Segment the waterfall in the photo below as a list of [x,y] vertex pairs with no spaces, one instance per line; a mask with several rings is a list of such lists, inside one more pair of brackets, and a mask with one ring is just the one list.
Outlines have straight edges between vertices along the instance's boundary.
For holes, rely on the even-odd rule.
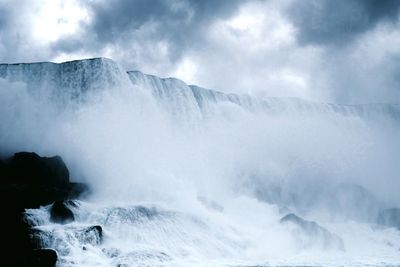
[[[373,104],[345,105],[315,102],[294,98],[264,98],[226,93],[194,86],[174,78],[161,78],[138,71],[127,71],[110,59],[99,58],[59,63],[0,64],[0,149],[4,155],[18,151],[35,151],[43,155],[61,154],[70,170],[71,179],[88,183],[94,190],[89,198],[69,204],[76,221],[63,225],[50,221],[49,206],[26,211],[26,218],[33,226],[42,245],[59,251],[59,266],[195,266],[358,265],[399,265],[400,233],[397,228],[380,225],[377,219],[382,210],[400,206],[399,188],[400,126],[400,106],[393,104]],[[292,219],[284,223],[280,219],[289,214]]]

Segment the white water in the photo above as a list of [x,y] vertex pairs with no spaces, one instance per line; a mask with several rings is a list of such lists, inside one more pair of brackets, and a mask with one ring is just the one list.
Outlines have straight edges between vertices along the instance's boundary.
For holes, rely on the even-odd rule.
[[[162,79],[137,72],[127,73],[110,60],[97,59],[60,64],[45,63],[20,65],[0,65],[0,120],[0,148],[5,154],[20,150],[33,150],[45,155],[59,154],[64,158],[74,179],[87,181],[93,188],[94,194],[73,209],[77,220],[65,226],[49,223],[47,207],[27,212],[39,229],[52,234],[45,240],[46,246],[58,249],[61,266],[116,266],[121,263],[130,266],[298,265],[400,265],[400,232],[393,228],[384,228],[374,223],[379,208],[400,206],[399,188],[400,124],[400,106],[379,104],[352,106],[313,103],[297,99],[256,99],[245,96],[230,95],[187,85],[177,79]],[[290,225],[281,225],[278,220],[290,211],[315,222],[341,237],[345,247],[344,251],[326,248],[322,239],[308,236]],[[84,226],[101,225],[105,231],[103,244],[87,244],[79,234]]]

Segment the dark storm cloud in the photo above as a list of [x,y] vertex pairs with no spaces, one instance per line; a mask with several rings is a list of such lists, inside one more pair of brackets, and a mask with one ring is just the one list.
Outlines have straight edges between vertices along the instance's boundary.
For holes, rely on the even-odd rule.
[[210,0],[198,1],[194,0],[182,1],[154,0],[135,0],[131,1],[125,0],[120,0],[111,2],[107,1],[101,2],[95,2],[90,5],[93,17],[93,24],[89,26],[97,35],[100,40],[108,42],[118,38],[125,32],[139,29],[143,25],[149,22],[160,22],[163,26],[159,32],[161,38],[168,36],[177,36],[187,34],[191,35],[191,32],[196,32],[203,24],[207,24],[216,18],[222,18],[230,14],[237,8],[239,1],[233,0],[224,0],[214,1]]
[[240,3],[244,3],[246,1],[230,0],[225,0],[215,1],[209,0],[201,1],[189,0],[185,1],[151,0],[119,0],[115,1],[109,1],[91,2],[86,5],[90,11],[91,17],[91,23],[87,25],[85,30],[87,34],[85,40],[79,39],[60,40],[52,47],[59,51],[65,51],[69,52],[78,49],[82,49],[88,51],[103,48],[110,44],[128,48],[130,42],[135,42],[139,41],[155,43],[161,41],[168,43],[168,53],[171,61],[178,61],[189,45],[191,48],[201,45],[203,35],[206,34],[202,31],[216,19],[222,19],[232,14],[237,10]]
[[7,9],[6,11],[5,7],[0,6],[0,31],[6,26],[8,14]]
[[[3,35],[4,35],[12,29],[8,28],[8,27],[12,19],[14,14],[14,10],[8,5],[5,3],[0,3],[0,36]],[[0,39],[0,44],[3,43]]]
[[[119,0],[115,3],[107,2],[95,3],[91,5],[93,20],[93,24],[89,26],[97,36],[100,41],[107,42],[111,42],[116,39],[119,39],[122,34],[127,31],[133,31],[137,30],[146,23],[152,21],[161,21],[165,22],[164,26],[166,27],[171,23],[183,21],[189,16],[187,9],[173,9],[170,2],[153,0],[148,1],[144,0],[128,1]],[[162,35],[166,34],[166,30]]]
[[330,45],[328,44],[340,45],[356,39],[358,35],[363,33],[376,26],[379,22],[384,21],[393,23],[397,21],[399,16],[400,1],[396,0],[320,0],[316,1],[312,0],[307,0],[303,1],[297,1],[290,9],[289,15],[299,31],[298,36],[299,42],[303,44],[315,44]]

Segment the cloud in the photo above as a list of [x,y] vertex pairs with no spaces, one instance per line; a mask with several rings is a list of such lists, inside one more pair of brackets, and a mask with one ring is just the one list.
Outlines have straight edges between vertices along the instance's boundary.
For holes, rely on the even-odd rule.
[[399,81],[400,67],[398,60],[400,57],[400,32],[398,26],[394,27],[384,23],[361,35],[349,45],[345,48],[339,49],[325,48],[325,54],[324,58],[329,78],[329,84],[328,88],[333,98],[338,102],[346,103],[383,102],[399,103],[400,96]]
[[0,0],[0,62],[19,62],[48,61],[56,57],[59,52],[52,48],[52,43],[62,37],[76,35],[79,33],[77,26],[82,18],[78,17],[81,14],[77,0],[72,0],[64,3],[62,0],[47,0],[39,1],[17,0],[13,1],[5,0]]
[[6,26],[8,18],[8,13],[5,7],[1,6],[0,7],[0,31]]
[[291,19],[298,29],[298,38],[300,43],[305,44],[316,44],[325,45],[329,44],[340,45],[345,44],[354,40],[361,34],[376,26],[380,22],[384,21],[394,23],[398,20],[400,6],[400,2],[396,0],[339,0],[335,1],[323,0],[318,1],[312,0],[297,1],[290,7],[289,11]]
[[60,40],[52,45],[53,49],[62,52],[68,52],[80,50],[92,54],[99,53],[107,54],[127,67],[167,74],[165,69],[169,69],[179,62],[187,50],[201,46],[203,42],[203,37],[207,34],[206,29],[215,19],[219,19],[232,15],[238,7],[240,1],[176,1],[140,0],[130,1],[118,0],[111,3],[107,1],[99,1],[89,2],[86,6],[91,15],[91,22],[85,25],[85,32],[81,35],[76,35],[74,39],[69,36]]
[[284,9],[284,3],[253,1],[242,5],[236,14],[230,18],[217,20],[209,26],[205,40],[205,48],[201,50],[192,49],[186,53],[186,59],[197,65],[197,75],[195,83],[201,83],[205,86],[240,93],[245,93],[262,96],[284,96],[309,97],[310,79],[307,72],[313,69],[319,53],[318,49],[299,47],[294,36],[294,26],[277,10]]
[[120,40],[123,37],[132,32],[138,31],[142,28],[148,25],[154,25],[153,32],[149,32],[149,37],[158,40],[166,40],[171,42],[172,46],[184,46],[189,43],[194,39],[199,37],[198,34],[204,26],[210,23],[216,18],[222,18],[232,13],[238,7],[238,1],[230,1],[226,0],[218,1],[178,1],[140,0],[130,1],[118,0],[111,4],[107,1],[93,2],[89,5],[93,18],[93,22],[89,27],[90,32],[94,33],[98,39],[104,43]]
[[386,102],[399,103],[400,95],[398,76],[400,72],[400,67],[396,60],[400,54],[400,26],[400,2],[393,0],[346,0],[330,1],[325,0],[319,1],[311,0],[307,1],[294,1],[286,10],[286,16],[296,29],[296,39],[300,47],[312,47],[320,49],[319,64],[320,70],[315,72],[314,77],[317,81],[315,91],[325,91],[325,95],[329,96],[328,100],[343,103]]

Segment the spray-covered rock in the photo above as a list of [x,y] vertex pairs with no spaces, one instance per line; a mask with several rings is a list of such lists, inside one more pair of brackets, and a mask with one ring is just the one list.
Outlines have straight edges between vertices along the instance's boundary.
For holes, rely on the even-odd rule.
[[97,225],[93,226],[92,226],[85,229],[81,232],[80,238],[82,241],[82,242],[86,244],[97,245],[101,244],[101,243],[103,239],[103,230],[101,226]]
[[27,258],[27,262],[26,266],[34,266],[47,267],[51,267],[56,266],[56,261],[57,263],[58,256],[56,251],[52,249],[37,249],[32,251],[30,257]]
[[50,210],[50,219],[52,222],[64,224],[69,223],[75,220],[74,214],[68,206],[66,202],[62,201],[55,201],[51,207]]
[[[315,222],[311,221],[304,220],[304,219],[292,213],[281,218],[280,222],[284,224],[289,223],[295,226],[296,228],[301,230],[301,238],[305,246],[317,244],[321,244],[324,249],[333,249],[344,250],[344,244],[342,239],[337,235],[332,233],[326,229]],[[308,238],[302,238],[306,236]]]

